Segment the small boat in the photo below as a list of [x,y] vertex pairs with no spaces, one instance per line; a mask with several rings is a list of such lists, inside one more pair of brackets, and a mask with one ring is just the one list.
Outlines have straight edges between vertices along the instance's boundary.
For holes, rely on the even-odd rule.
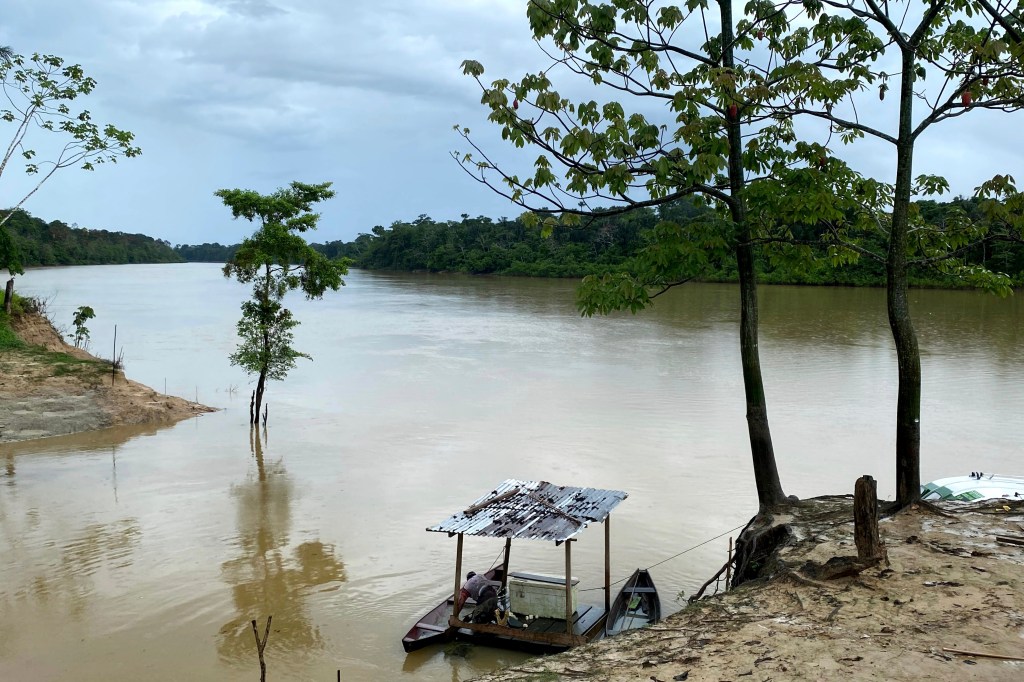
[[631,629],[636,629],[657,623],[661,617],[661,608],[659,596],[649,572],[645,569],[637,569],[626,582],[611,606],[605,629],[605,636],[609,637]]
[[[449,618],[452,614],[454,603],[453,597],[449,596],[417,621],[403,638],[402,642],[405,652],[413,652],[432,644],[443,643],[454,640],[457,629],[449,625]],[[493,581],[498,575],[500,568],[493,568],[483,574],[487,579]],[[464,606],[463,610],[474,607],[476,603],[471,597]]]
[[403,647],[406,652],[413,652],[432,644],[444,643],[454,638],[455,630],[448,625],[448,620],[452,612],[453,604],[453,599],[449,597],[436,606],[413,625],[402,640]]
[[993,474],[984,472],[972,472],[967,476],[960,476],[941,479],[923,485],[921,498],[927,501],[944,500],[972,501],[987,499],[1005,499],[1024,500],[1024,477]]

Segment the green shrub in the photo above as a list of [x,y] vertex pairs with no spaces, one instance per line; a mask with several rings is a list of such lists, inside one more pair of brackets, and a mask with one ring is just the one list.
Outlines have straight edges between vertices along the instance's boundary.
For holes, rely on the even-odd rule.
[[[18,336],[14,332],[10,325],[10,317],[0,308],[0,350],[24,348],[24,344]],[[12,311],[15,308],[12,302]]]

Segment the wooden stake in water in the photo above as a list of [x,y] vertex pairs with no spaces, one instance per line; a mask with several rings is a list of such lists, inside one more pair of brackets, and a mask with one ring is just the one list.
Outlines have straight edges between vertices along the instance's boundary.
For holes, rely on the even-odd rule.
[[267,617],[266,627],[261,641],[257,628],[257,623],[255,619],[251,620],[252,629],[256,640],[258,656],[261,672],[260,681],[266,682],[266,664],[264,658],[264,651],[269,637],[269,633],[272,619],[272,614]]

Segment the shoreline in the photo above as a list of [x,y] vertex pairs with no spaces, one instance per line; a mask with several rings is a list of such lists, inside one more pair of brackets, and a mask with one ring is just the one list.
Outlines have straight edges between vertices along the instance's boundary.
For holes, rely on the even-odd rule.
[[655,625],[475,678],[480,682],[539,682],[543,680],[736,682],[777,680],[828,680],[916,682],[923,679],[1016,680],[1024,679],[1024,547],[996,541],[996,535],[1024,536],[1024,500],[997,500],[917,506],[880,521],[879,528],[888,556],[886,561],[855,575],[825,581],[813,575],[831,557],[855,555],[851,497],[813,498],[782,511],[774,520],[775,527],[786,526],[789,538],[770,561],[770,576],[697,601]]
[[149,387],[127,378],[121,369],[112,373],[110,362],[67,344],[46,317],[36,313],[27,313],[11,318],[11,329],[25,344],[24,348],[4,350],[0,357],[0,402],[5,408],[0,414],[0,444],[29,441],[98,430],[116,426],[145,425],[169,425],[188,418],[215,411],[212,407],[178,397],[161,394]]

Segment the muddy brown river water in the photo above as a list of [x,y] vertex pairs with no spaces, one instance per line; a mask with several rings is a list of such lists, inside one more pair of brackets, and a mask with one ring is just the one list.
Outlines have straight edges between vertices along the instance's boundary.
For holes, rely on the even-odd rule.
[[[0,447],[0,680],[253,680],[260,674],[249,619],[275,616],[267,650],[268,679],[343,680],[462,680],[523,659],[523,655],[480,649],[455,657],[436,647],[406,657],[399,638],[451,585],[456,541],[423,529],[462,508],[506,477],[626,490],[630,497],[612,514],[613,579],[648,565],[670,611],[724,562],[729,532],[757,511],[746,443],[738,354],[736,292],[731,285],[684,286],[641,315],[582,320],[574,311],[571,281],[353,272],[345,288],[319,302],[291,301],[299,320],[295,346],[314,356],[268,390],[269,429],[257,439],[247,425],[249,378],[227,362],[244,288],[223,279],[214,264],[39,269],[19,279],[20,292],[47,295],[57,323],[69,325],[75,307],[90,304],[93,351],[109,356],[115,323],[129,378],[224,409],[165,429],[120,429]],[[761,350],[775,444],[786,492],[802,496],[850,492],[857,475],[872,473],[885,497],[894,494],[892,453],[896,374],[881,289],[763,287]],[[980,470],[1019,474],[1024,410],[1024,311],[1018,297],[1003,300],[973,292],[917,291],[913,308],[923,348],[923,478],[928,479]],[[584,590],[602,582],[602,532],[584,531],[572,560]],[[513,569],[559,574],[564,554],[550,545],[525,542],[513,547]],[[469,537],[466,543],[468,568],[492,565],[501,544]]]

